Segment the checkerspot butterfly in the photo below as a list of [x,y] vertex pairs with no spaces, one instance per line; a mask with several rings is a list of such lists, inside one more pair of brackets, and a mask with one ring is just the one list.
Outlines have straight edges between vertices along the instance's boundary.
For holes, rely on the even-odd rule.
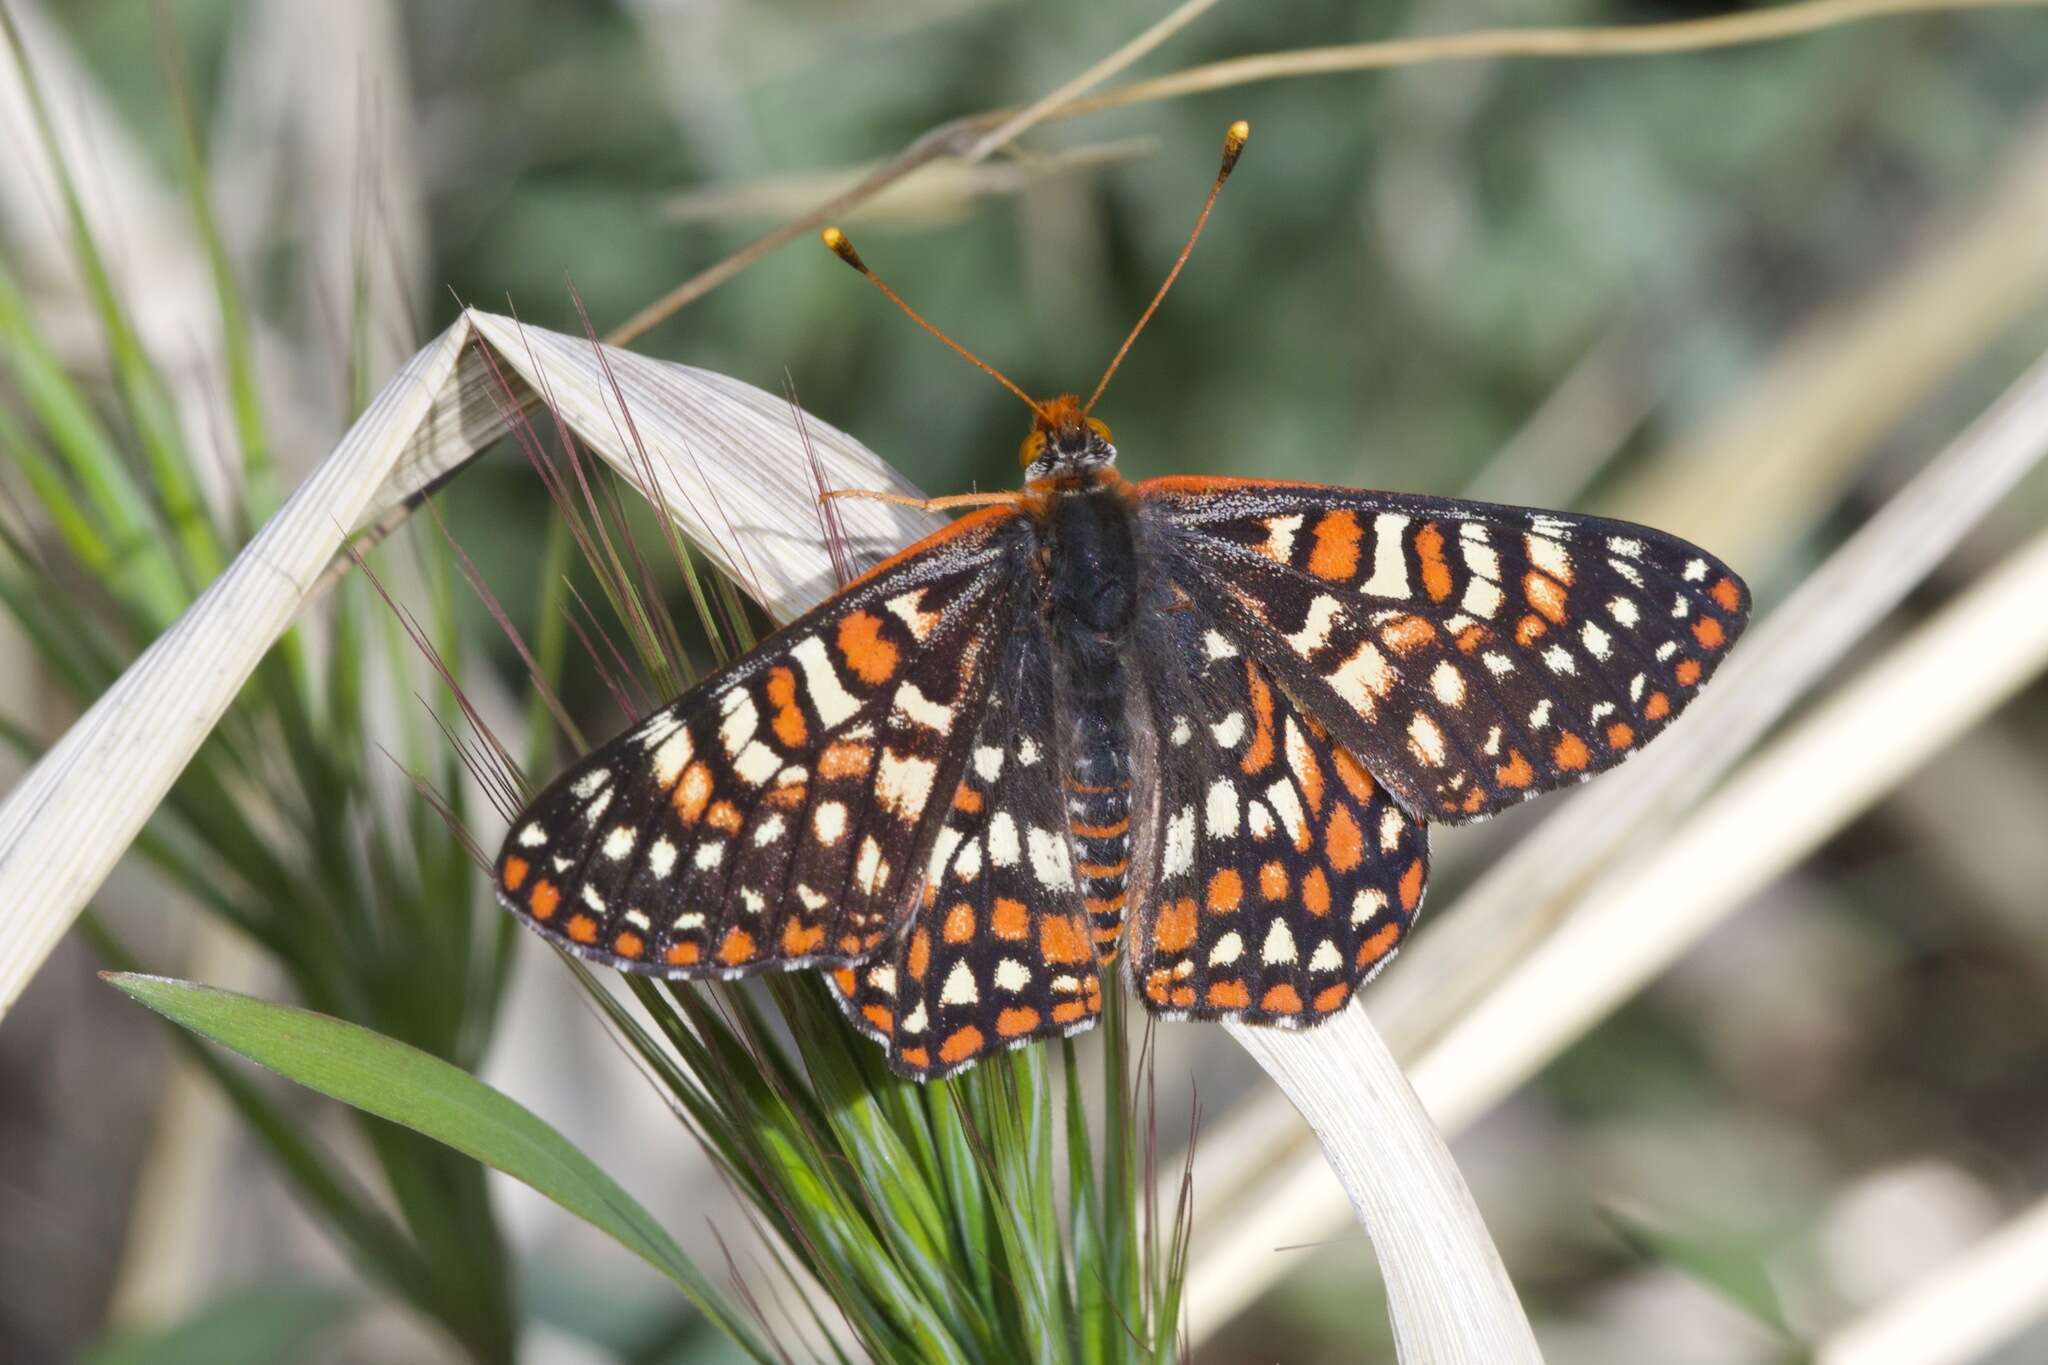
[[[1394,953],[1424,898],[1428,822],[1463,824],[1612,766],[1653,738],[1685,707],[1743,628],[1750,599],[1740,579],[1711,555],[1668,535],[1629,523],[1454,500],[1266,480],[1180,477],[1124,482],[1109,428],[1089,415],[1095,396],[1035,402],[1022,492],[933,500],[975,510],[863,576],[561,775],[516,821],[495,866],[499,897],[527,923],[567,950],[627,970],[690,978],[808,967],[829,970],[848,1019],[883,1044],[898,1073],[926,1079],[959,1070],[995,1049],[1087,1027],[1101,1011],[1104,970],[1117,960],[1149,1009],[1162,1016],[1305,1026],[1336,1012]],[[1238,124],[1195,231],[1198,235],[1247,131]],[[826,242],[893,298],[834,229]]]

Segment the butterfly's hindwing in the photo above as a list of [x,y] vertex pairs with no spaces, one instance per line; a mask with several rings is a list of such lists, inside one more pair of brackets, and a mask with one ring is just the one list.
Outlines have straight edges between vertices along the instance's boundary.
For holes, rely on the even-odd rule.
[[770,967],[843,964],[865,958],[901,924],[910,885],[968,756],[997,659],[1015,577],[1034,572],[1015,512],[1000,507],[964,519],[877,569],[561,775],[516,822],[495,867],[498,896],[533,927],[568,950],[621,968],[675,976],[738,975]]
[[1681,540],[1628,523],[1427,497],[1223,479],[1156,479],[1137,486],[1147,545],[1198,602],[1227,621],[1253,653],[1419,818],[1461,824],[1614,765],[1662,730],[1703,684],[1745,625],[1749,598],[1743,583],[1717,560]]
[[1021,602],[966,764],[922,868],[916,908],[905,933],[867,963],[834,973],[840,1001],[851,1022],[887,1047],[892,1067],[902,1074],[926,1080],[964,1068],[991,1050],[1088,1027],[1101,1010],[1100,975],[1062,805],[1062,768],[1056,744],[1055,692],[1050,651],[1035,592]]
[[1135,987],[1153,1011],[1171,1016],[1299,1025],[1316,1022],[1344,1005],[1356,988],[1388,961],[1420,909],[1427,876],[1426,830],[1233,637],[1228,622],[1201,609],[1181,591],[1167,586],[1163,608],[1143,618],[1139,655],[1154,748],[1146,757],[1151,798],[1136,866],[1128,968]]

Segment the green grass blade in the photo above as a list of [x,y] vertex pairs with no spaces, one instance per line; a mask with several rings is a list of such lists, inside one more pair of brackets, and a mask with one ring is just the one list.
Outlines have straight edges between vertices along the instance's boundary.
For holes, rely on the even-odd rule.
[[657,1222],[617,1184],[554,1129],[504,1094],[436,1057],[342,1020],[233,993],[165,978],[123,973],[107,977],[120,991],[171,1020],[309,1088],[439,1141],[528,1185],[607,1234],[666,1276],[709,1318],[763,1362],[774,1358]]
[[336,1288],[307,1284],[278,1283],[230,1292],[212,1300],[184,1319],[160,1330],[123,1334],[88,1352],[82,1365],[263,1365],[280,1360],[304,1358],[317,1338],[362,1306],[358,1297]]

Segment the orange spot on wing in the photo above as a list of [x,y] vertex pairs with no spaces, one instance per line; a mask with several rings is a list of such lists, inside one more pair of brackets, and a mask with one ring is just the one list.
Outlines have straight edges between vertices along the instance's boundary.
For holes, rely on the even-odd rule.
[[737,833],[741,827],[743,819],[737,807],[728,801],[719,801],[712,804],[709,808],[706,821],[711,827],[725,833]]
[[1268,861],[1261,866],[1259,873],[1260,890],[1263,897],[1271,902],[1282,899],[1287,895],[1289,887],[1289,878],[1283,865],[1277,861]]
[[698,944],[691,942],[683,942],[671,945],[666,951],[664,958],[665,962],[673,966],[688,966],[696,964],[700,958],[700,950]]
[[1358,550],[1363,533],[1355,515],[1349,510],[1339,509],[1327,513],[1320,518],[1313,529],[1315,544],[1307,565],[1308,571],[1319,578],[1335,581],[1348,580],[1356,574],[1359,562]]
[[879,1004],[870,1004],[862,1007],[862,1015],[876,1031],[887,1037],[894,1033],[894,1017],[889,1008]]
[[865,776],[873,762],[874,750],[871,745],[848,741],[838,741],[828,745],[819,757],[817,769],[820,776],[830,779],[859,778]]
[[1725,643],[1725,633],[1719,622],[1712,617],[1702,616],[1693,621],[1691,629],[1693,634],[1703,648],[1716,649]]
[[1413,538],[1420,563],[1424,588],[1432,600],[1441,603],[1451,595],[1453,587],[1452,575],[1443,553],[1445,540],[1436,522],[1423,524]]
[[1538,615],[1526,614],[1518,620],[1515,630],[1515,638],[1518,644],[1526,648],[1531,646],[1547,632],[1548,626]]
[[1078,917],[1062,914],[1049,914],[1042,917],[1040,923],[1041,952],[1046,962],[1063,964],[1086,962],[1092,958],[1092,950]]
[[978,1028],[970,1025],[954,1031],[940,1044],[939,1057],[942,1062],[949,1064],[959,1063],[977,1054],[983,1049],[985,1041],[984,1036]]
[[501,883],[507,890],[516,891],[523,885],[529,870],[529,865],[526,860],[517,856],[506,857],[500,876]]
[[805,802],[807,795],[807,784],[802,781],[774,787],[760,800],[773,809],[790,810],[801,807]]
[[1485,627],[1475,624],[1464,628],[1456,638],[1456,645],[1460,652],[1468,655],[1472,654],[1491,637],[1491,632]]
[[1522,789],[1529,787],[1534,780],[1534,771],[1528,760],[1518,750],[1510,749],[1508,765],[1497,768],[1495,776],[1497,784],[1505,788]]
[[1303,1004],[1298,993],[1291,985],[1283,983],[1274,986],[1267,990],[1260,1002],[1261,1008],[1267,1012],[1279,1014],[1298,1014],[1303,1010]]
[[1461,805],[1462,811],[1467,814],[1476,813],[1484,803],[1484,793],[1479,786],[1474,785],[1467,793]]
[[1318,917],[1326,916],[1330,910],[1331,898],[1327,877],[1321,868],[1317,867],[1310,870],[1301,880],[1301,893],[1304,905],[1311,914]]
[[1195,1002],[1195,993],[1193,987],[1189,985],[1182,985],[1174,988],[1171,993],[1170,1002],[1173,1007],[1183,1009],[1192,1007]]
[[811,954],[823,943],[825,931],[822,926],[805,926],[792,919],[785,926],[782,937],[782,948],[784,955],[791,957],[803,957]]
[[1589,760],[1589,752],[1583,740],[1574,733],[1566,732],[1558,741],[1553,749],[1552,757],[1558,767],[1566,771],[1577,771],[1586,767]]
[[1001,1037],[1012,1038],[1029,1033],[1038,1027],[1041,1021],[1041,1015],[1036,1009],[1018,1007],[1003,1009],[997,1019],[996,1030]]
[[645,950],[645,941],[640,935],[631,931],[620,932],[614,940],[613,949],[617,955],[631,959],[638,959]]
[[1662,691],[1651,692],[1644,705],[1644,714],[1646,718],[1653,721],[1663,719],[1670,711],[1669,697]]
[[946,942],[956,944],[970,942],[975,934],[976,920],[973,908],[966,901],[957,903],[948,910],[943,923],[942,936]]
[[1209,984],[1206,994],[1206,1003],[1214,1008],[1240,1010],[1250,1006],[1249,992],[1241,980],[1221,980]]
[[906,1047],[901,1050],[898,1055],[901,1061],[906,1065],[920,1070],[928,1068],[930,1064],[929,1053],[924,1047]]
[[848,666],[860,680],[871,686],[879,685],[893,676],[900,661],[899,650],[882,635],[883,621],[868,611],[855,611],[841,620],[837,635],[839,649]]
[[1238,872],[1232,869],[1218,870],[1210,879],[1206,891],[1206,905],[1209,910],[1216,913],[1228,913],[1236,910],[1241,903],[1243,892],[1242,878]]
[[729,966],[736,966],[753,960],[757,955],[757,947],[751,936],[743,930],[732,929],[727,931],[719,947],[717,955],[719,961]]
[[805,745],[808,732],[803,714],[797,703],[797,683],[794,671],[785,666],[778,666],[769,672],[766,683],[766,694],[774,712],[772,728],[777,738],[785,748],[795,749]]
[[1353,799],[1361,804],[1368,803],[1374,795],[1375,786],[1369,773],[1348,750],[1338,749],[1332,753],[1332,763],[1340,780]]
[[1185,951],[1194,941],[1196,921],[1196,907],[1193,898],[1185,897],[1159,908],[1154,927],[1155,948],[1164,953],[1179,953]]
[[1402,908],[1407,911],[1413,911],[1418,905],[1422,895],[1424,876],[1424,864],[1420,858],[1414,860],[1403,874],[1398,884],[1397,891]]
[[702,816],[714,789],[714,782],[710,769],[700,760],[689,765],[675,787],[672,796],[674,808],[679,818],[685,826],[694,826]]
[[1316,1012],[1327,1014],[1342,1006],[1349,997],[1351,988],[1348,984],[1340,982],[1321,990],[1313,999],[1312,1006]]
[[1692,686],[1699,680],[1703,668],[1697,659],[1688,658],[1681,661],[1674,670],[1674,676],[1681,685]]
[[1531,570],[1524,575],[1523,584],[1525,596],[1529,603],[1541,616],[1552,624],[1563,624],[1567,617],[1566,596],[1563,585],[1541,571]]
[[1607,728],[1606,735],[1610,748],[1617,750],[1626,748],[1633,742],[1634,732],[1631,726],[1623,722],[1615,722]]
[[1088,1012],[1085,1005],[1080,1000],[1069,1000],[1054,1005],[1050,1013],[1055,1023],[1066,1024],[1074,1022],[1085,1016]]
[[997,897],[993,905],[990,924],[992,932],[999,938],[1012,941],[1021,940],[1027,936],[1029,925],[1027,909],[1022,902],[1013,898]]
[[1241,770],[1248,774],[1259,772],[1273,761],[1275,752],[1274,735],[1274,706],[1270,687],[1254,663],[1247,659],[1245,664],[1255,723],[1255,733],[1240,762]]
[[1381,628],[1381,639],[1399,656],[1404,656],[1435,641],[1437,630],[1426,618],[1411,614],[1396,618]]
[[1714,601],[1724,610],[1731,613],[1739,611],[1741,603],[1741,588],[1731,577],[1723,576],[1712,587],[1709,592]]
[[1323,839],[1325,855],[1332,869],[1342,874],[1359,865],[1363,858],[1364,844],[1362,831],[1348,807],[1340,804],[1334,810],[1325,828]]
[[578,913],[570,918],[566,926],[566,932],[573,941],[586,945],[596,942],[598,923],[589,915]]
[[983,807],[984,799],[982,794],[963,782],[956,790],[953,800],[954,809],[970,814],[978,813]]
[[561,905],[561,892],[546,877],[532,884],[532,896],[526,897],[526,907],[536,919],[553,919],[557,905]]
[[913,933],[906,958],[906,967],[911,977],[916,980],[922,980],[928,969],[930,957],[930,938],[927,930],[919,926]]
[[1367,938],[1360,948],[1355,960],[1357,967],[1365,967],[1385,956],[1399,940],[1401,934],[1400,925],[1389,923]]
[[831,978],[843,995],[850,997],[854,995],[857,987],[857,979],[854,972],[851,968],[837,968],[830,973]]

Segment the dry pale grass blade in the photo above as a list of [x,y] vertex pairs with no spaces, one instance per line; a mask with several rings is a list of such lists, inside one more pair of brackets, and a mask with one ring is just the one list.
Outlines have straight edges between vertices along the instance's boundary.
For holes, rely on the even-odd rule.
[[[891,227],[927,226],[963,217],[983,199],[1016,196],[1060,178],[1077,175],[1153,155],[1158,145],[1152,138],[1130,138],[1079,147],[1046,155],[973,163],[951,158],[936,161],[897,181],[841,218],[849,226],[867,224]],[[841,194],[876,172],[875,164],[833,171],[796,173],[707,186],[669,196],[659,210],[667,221],[680,224],[788,217],[801,213],[815,202]]]
[[2048,1315],[2048,1199],[2044,1199],[1961,1256],[1879,1308],[1828,1336],[1815,1352],[1816,1365],[1962,1365],[1985,1358],[2021,1330]]
[[[1450,1365],[1511,1365],[1542,1360],[1515,1290],[1442,1137],[1362,1010],[1350,1009],[1309,1032],[1226,1024],[1230,1033],[1274,1079],[1321,1140],[1330,1165],[1372,1242],[1385,1281],[1400,1360]],[[1267,1282],[1257,1263],[1285,1264],[1279,1244],[1300,1241],[1300,1228],[1255,1210],[1230,1225],[1229,1237],[1193,1268],[1185,1294],[1193,1339],[1201,1340],[1248,1302],[1243,1287]]]
[[[273,642],[315,593],[346,532],[414,500],[504,432],[504,414],[543,390],[558,402],[562,420],[578,441],[667,507],[722,568],[758,588],[770,610],[792,614],[832,590],[816,512],[816,471],[837,486],[908,490],[879,459],[828,425],[798,422],[785,401],[726,377],[599,348],[581,339],[521,328],[508,319],[469,312],[400,369],[330,455],[197,602],[153,644],[8,795],[0,813],[0,1001],[4,1014],[126,848]],[[855,557],[881,555],[937,523],[928,513],[856,500],[845,504],[840,522]]]

